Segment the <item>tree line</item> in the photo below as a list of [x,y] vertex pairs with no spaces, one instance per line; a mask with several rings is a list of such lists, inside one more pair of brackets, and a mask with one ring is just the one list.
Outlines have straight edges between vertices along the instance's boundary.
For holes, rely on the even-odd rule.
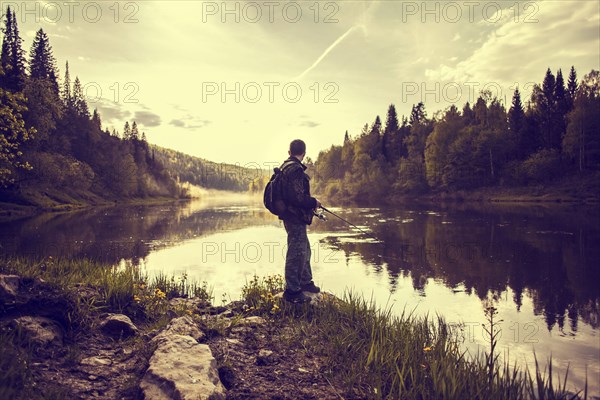
[[140,133],[136,122],[126,122],[123,134],[103,128],[100,113],[95,109],[91,113],[83,92],[82,84],[77,75],[72,82],[68,62],[66,63],[63,83],[59,84],[57,64],[48,37],[41,27],[37,32],[27,59],[24,52],[15,14],[8,6],[5,14],[0,62],[0,199],[27,202],[32,193],[66,193],[78,198],[97,196],[110,199],[129,197],[162,196],[176,197],[185,195],[170,174],[151,152],[144,132]]
[[217,163],[183,153],[173,150],[151,145],[151,149],[157,160],[163,164],[178,181],[185,182],[201,187],[221,190],[241,192],[248,191],[252,192],[258,191],[257,180],[263,180],[267,176],[265,171],[258,167],[253,168],[230,164]]
[[358,201],[369,201],[381,199],[391,195],[416,195],[434,192],[477,189],[483,187],[506,187],[545,183],[566,175],[596,174],[600,167],[600,74],[594,69],[579,82],[576,69],[572,66],[567,83],[560,68],[555,75],[548,68],[542,84],[535,85],[530,100],[524,106],[519,89],[515,90],[509,110],[488,91],[483,91],[473,105],[466,103],[461,111],[454,105],[430,118],[422,102],[413,106],[409,118],[404,116],[399,120],[394,104],[389,105],[384,125],[378,115],[371,125],[365,124],[358,136],[352,138],[346,130],[343,145],[320,152],[313,168],[315,191],[331,199],[352,199]]

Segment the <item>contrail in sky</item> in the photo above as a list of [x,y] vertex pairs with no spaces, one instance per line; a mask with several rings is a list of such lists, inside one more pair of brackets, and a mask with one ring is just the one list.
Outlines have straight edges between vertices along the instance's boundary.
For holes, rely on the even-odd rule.
[[317,66],[336,46],[340,43],[353,31],[360,26],[354,26],[349,29],[341,36],[328,47],[314,63],[293,80],[297,81],[301,79],[309,72]]
[[367,35],[367,24],[370,19],[371,15],[374,11],[378,7],[379,3],[378,1],[366,2],[366,0],[363,4],[364,10],[361,17],[361,23],[355,25],[350,28],[342,35],[329,46],[313,64],[296,77],[293,79],[296,81],[301,79],[318,65],[330,52],[348,36],[355,30],[359,28],[363,30],[366,37]]

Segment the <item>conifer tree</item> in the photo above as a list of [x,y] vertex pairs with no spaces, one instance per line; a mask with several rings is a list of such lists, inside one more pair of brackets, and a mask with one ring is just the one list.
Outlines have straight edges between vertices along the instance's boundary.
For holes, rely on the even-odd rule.
[[11,56],[11,45],[13,33],[12,22],[12,12],[9,5],[7,8],[5,19],[4,22],[4,27],[2,28],[3,36],[2,46],[1,50],[0,59],[0,65],[2,72],[0,76],[0,88],[8,88],[8,77],[10,73],[11,68],[10,64]]
[[519,89],[517,88],[514,93],[511,107],[509,111],[509,128],[517,147],[517,153],[520,158],[524,158],[527,154],[526,146],[523,142],[524,137],[525,119],[525,112],[523,106]]
[[573,108],[575,99],[578,88],[577,74],[574,66],[572,66],[571,69],[567,86],[567,94],[569,109],[570,112]]
[[131,140],[131,130],[130,125],[128,121],[127,120],[124,126],[123,139],[126,140]]
[[56,63],[49,40],[45,32],[40,28],[36,33],[30,53],[29,69],[30,71],[30,78],[44,80],[48,81],[53,92],[58,96],[58,85],[57,78]]
[[69,109],[73,109],[73,98],[71,88],[71,82],[69,68],[69,64],[67,60],[65,68],[65,74],[62,93],[62,97],[64,105]]
[[77,114],[82,117],[90,118],[88,106],[84,96],[82,86],[80,81],[78,77],[76,76],[73,86],[73,96],[72,98],[73,106]]
[[92,123],[95,128],[100,132],[102,131],[102,125],[101,118],[98,112],[97,108],[95,108],[93,112],[92,119]]
[[131,140],[136,141],[137,141],[140,139],[138,127],[136,121],[133,121],[131,128]]
[[385,131],[384,129],[383,136],[382,151],[384,156],[387,161],[394,161],[398,158],[394,155],[398,153],[396,146],[396,141],[399,128],[399,124],[396,110],[394,104],[390,104],[387,113]]
[[22,40],[20,36],[15,13],[10,11],[8,6],[5,18],[5,23],[3,31],[4,34],[2,46],[2,51],[0,55],[0,63],[2,67],[3,74],[2,79],[1,86],[14,92],[21,92],[24,88],[26,76],[25,73],[25,59],[22,47]]

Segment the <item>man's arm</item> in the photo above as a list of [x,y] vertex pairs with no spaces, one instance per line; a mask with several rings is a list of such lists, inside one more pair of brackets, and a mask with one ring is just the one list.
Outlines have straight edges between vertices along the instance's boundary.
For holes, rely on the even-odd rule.
[[288,195],[286,199],[290,205],[300,208],[309,209],[313,209],[317,208],[318,204],[317,200],[306,193],[304,189],[304,173],[299,167],[297,170],[291,171],[287,178],[288,178]]

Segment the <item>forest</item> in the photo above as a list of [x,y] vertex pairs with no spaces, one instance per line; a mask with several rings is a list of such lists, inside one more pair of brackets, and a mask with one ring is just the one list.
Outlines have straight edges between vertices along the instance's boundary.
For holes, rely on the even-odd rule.
[[482,92],[473,105],[466,103],[461,111],[454,105],[429,117],[422,102],[413,106],[409,117],[399,118],[393,103],[389,106],[384,124],[378,115],[372,124],[365,124],[358,136],[352,137],[346,131],[342,145],[320,152],[313,166],[309,162],[313,177],[314,192],[327,198],[336,200],[373,201],[398,196],[420,196],[433,193],[447,193],[489,188],[497,191],[513,187],[538,187],[542,185],[551,185],[558,180],[577,177],[598,186],[600,165],[600,75],[594,69],[579,82],[576,69],[572,67],[566,82],[561,69],[554,75],[549,67],[541,84],[535,85],[530,99],[525,105],[518,87],[515,91],[509,110],[489,92]]
[[79,78],[71,79],[68,62],[66,62],[63,82],[59,84],[57,63],[47,35],[41,28],[37,32],[27,58],[24,52],[15,14],[8,7],[5,15],[0,65],[0,201],[44,207],[60,204],[91,203],[108,200],[154,196],[181,197],[185,194],[161,163],[156,160],[147,143],[145,132],[140,132],[135,121],[125,123],[123,134],[103,128],[101,118],[97,110],[90,112]]
[[187,182],[193,185],[207,188],[240,192],[251,190],[254,184],[255,180],[264,180],[267,175],[268,171],[265,171],[258,165],[254,168],[237,165],[214,162],[173,150],[151,145],[150,147],[155,158],[159,162],[180,182]]

